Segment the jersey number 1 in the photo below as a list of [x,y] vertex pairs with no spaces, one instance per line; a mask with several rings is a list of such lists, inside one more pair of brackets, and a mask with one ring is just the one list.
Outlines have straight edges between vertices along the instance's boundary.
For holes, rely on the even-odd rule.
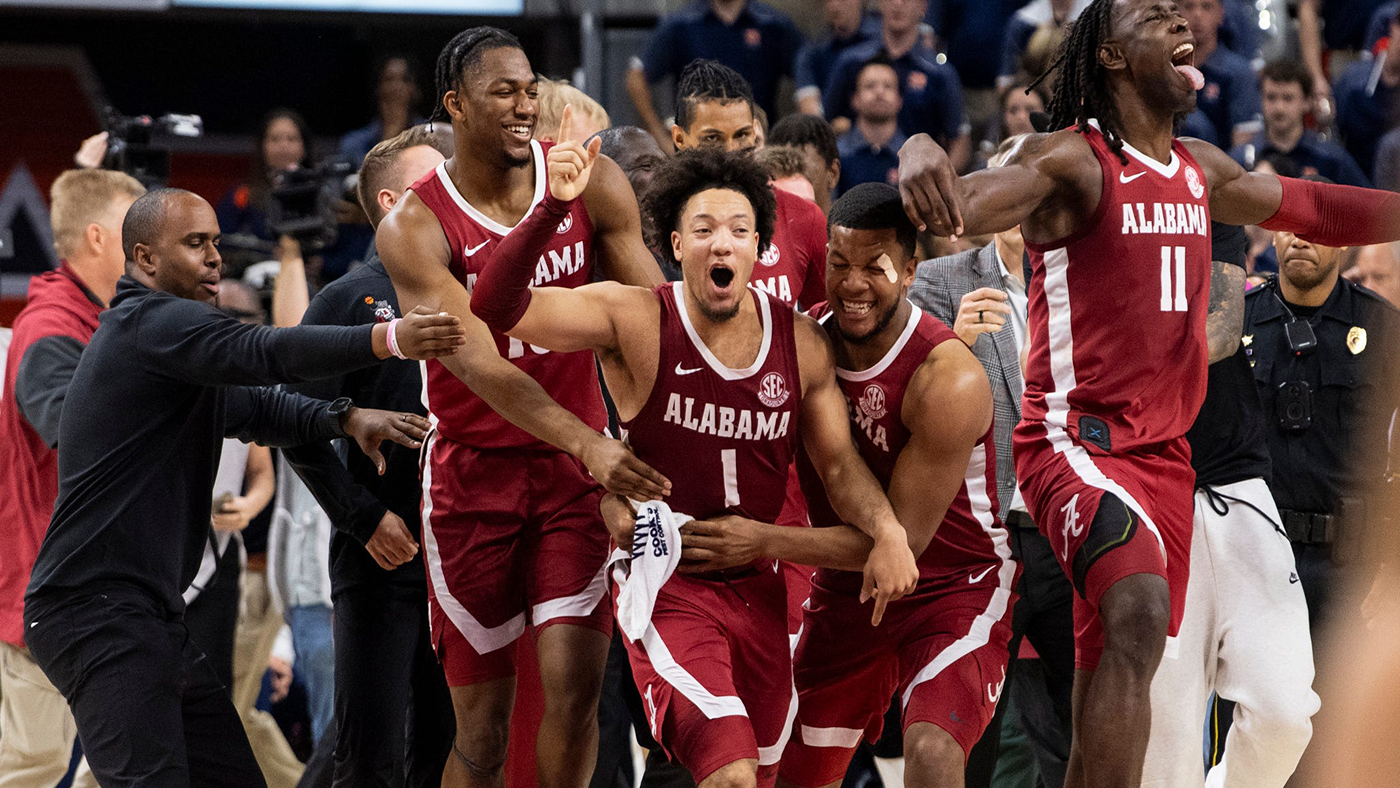
[[[1186,251],[1184,246],[1162,246],[1161,251],[1161,290],[1160,305],[1161,311],[1168,312],[1174,311],[1183,312],[1188,310],[1186,294]],[[1173,288],[1173,261],[1174,262],[1175,284]]]
[[737,475],[737,453],[735,449],[722,449],[721,458],[726,507],[735,507],[741,504]]

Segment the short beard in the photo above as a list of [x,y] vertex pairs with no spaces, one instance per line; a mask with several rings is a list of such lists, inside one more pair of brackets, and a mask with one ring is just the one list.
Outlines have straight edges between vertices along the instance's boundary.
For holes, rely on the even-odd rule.
[[896,300],[886,312],[882,315],[873,329],[862,336],[849,333],[842,328],[839,317],[836,322],[838,332],[844,341],[856,345],[865,345],[881,334],[890,325],[896,314],[900,305],[900,300]]
[[701,313],[707,321],[717,324],[725,323],[737,316],[742,306],[743,298],[739,299],[732,308],[722,311],[715,310],[711,308],[704,302],[697,298]]

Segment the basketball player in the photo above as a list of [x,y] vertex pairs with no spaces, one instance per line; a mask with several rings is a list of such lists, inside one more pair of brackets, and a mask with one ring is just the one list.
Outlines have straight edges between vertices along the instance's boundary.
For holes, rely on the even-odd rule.
[[[751,157],[715,151],[683,151],[657,171],[645,201],[657,233],[665,233],[685,279],[654,290],[605,283],[574,289],[530,287],[530,259],[573,209],[573,199],[587,185],[598,147],[562,143],[549,153],[551,194],[508,238],[479,281],[474,309],[488,324],[555,350],[594,349],[637,456],[673,478],[684,478],[667,499],[674,511],[700,519],[732,514],[770,523],[777,519],[798,435],[832,496],[833,508],[872,539],[873,547],[844,568],[866,572],[860,600],[874,596],[877,623],[887,602],[912,590],[917,574],[905,533],[854,446],[833,372],[830,345],[816,323],[756,288],[746,287],[759,252],[772,234],[774,199],[765,174]],[[655,739],[705,787],[772,785],[796,704],[787,638],[784,579],[773,562],[764,560],[721,573],[673,575],[660,587],[645,635],[626,645]]]
[[1207,360],[1206,299],[1211,287],[1209,223],[1258,224],[1331,245],[1378,243],[1400,236],[1400,195],[1247,173],[1219,149],[1196,140],[1174,140],[1173,123],[1193,109],[1203,77],[1193,65],[1193,40],[1185,20],[1170,0],[1093,0],[1066,38],[1056,63],[1060,71],[1050,108],[1054,133],[1031,135],[1003,167],[957,178],[943,151],[926,136],[916,136],[901,150],[901,190],[910,218],[940,234],[986,234],[1021,225],[1034,271],[1029,290],[1030,355],[1023,409],[1015,440],[1017,475],[1032,515],[1048,537],[1078,594],[1075,611],[1077,662],[1068,784],[1119,788],[1139,783],[1150,724],[1149,685],[1170,636],[1176,634],[1187,585],[1194,484],[1184,435],[1195,418],[1204,394]]
[[[459,352],[425,368],[426,396],[436,431],[427,443],[423,473],[423,545],[430,583],[430,625],[453,699],[458,733],[442,779],[445,786],[501,786],[515,686],[514,641],[532,624],[536,636],[545,710],[536,745],[540,786],[579,788],[589,781],[597,749],[596,709],[611,631],[603,574],[609,539],[597,509],[603,487],[642,500],[665,495],[667,481],[602,433],[605,417],[594,360],[589,353],[554,354],[489,330],[470,314],[471,291],[482,266],[513,226],[546,197],[544,151],[531,137],[537,111],[534,73],[516,38],[495,28],[477,27],[460,33],[443,49],[437,65],[438,94],[454,130],[454,156],[417,182],[380,225],[376,244],[404,309],[423,303],[461,317],[469,341]],[[591,281],[596,268],[627,284],[653,286],[663,279],[641,238],[638,208],[626,178],[613,162],[604,159],[589,191],[530,262],[539,284],[573,287]]]
[[[916,231],[904,213],[896,188],[871,182],[851,189],[831,210],[826,278],[828,301],[814,309],[833,344],[838,382],[847,402],[857,447],[888,495],[918,558],[920,578],[916,592],[890,605],[879,628],[864,619],[857,597],[861,578],[851,571],[817,570],[793,664],[800,700],[796,727],[781,763],[781,783],[809,788],[838,785],[861,738],[877,740],[891,695],[901,700],[906,786],[962,786],[966,757],[993,716],[1005,677],[1017,564],[1012,560],[1007,535],[997,518],[991,390],[978,360],[948,327],[904,298],[914,276]],[[815,530],[779,528],[732,517],[687,528],[683,556],[700,562],[698,568],[722,567],[757,556],[831,566],[853,547],[858,558],[868,546],[851,542],[810,464],[798,458]]]

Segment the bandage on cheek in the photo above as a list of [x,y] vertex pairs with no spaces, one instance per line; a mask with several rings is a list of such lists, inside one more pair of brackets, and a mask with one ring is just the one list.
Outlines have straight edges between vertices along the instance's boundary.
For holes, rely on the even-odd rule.
[[884,253],[875,261],[882,267],[890,283],[893,284],[898,281],[898,275],[893,262],[887,253]]

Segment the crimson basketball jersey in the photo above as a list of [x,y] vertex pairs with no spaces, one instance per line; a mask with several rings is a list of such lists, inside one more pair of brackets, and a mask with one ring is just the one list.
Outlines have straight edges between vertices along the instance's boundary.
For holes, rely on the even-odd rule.
[[1052,438],[1066,433],[1092,453],[1120,453],[1183,436],[1193,423],[1204,397],[1207,370],[1206,325],[1210,279],[1211,245],[1207,187],[1199,165],[1180,141],[1173,140],[1171,160],[1165,165],[1124,143],[1125,165],[1111,152],[1095,122],[1084,136],[1101,164],[1103,188],[1097,210],[1077,234],[1051,244],[1027,244],[1032,270],[1029,292],[1030,350],[1023,404],[1023,420],[1045,424]]
[[673,491],[666,501],[673,510],[700,519],[730,513],[773,524],[783,506],[787,477],[797,444],[801,389],[794,331],[795,312],[780,301],[750,288],[763,326],[763,338],[755,361],[746,369],[733,369],[721,364],[699,337],[687,312],[681,281],[659,286],[655,291],[661,305],[657,376],[647,401],[635,418],[623,424],[626,439],[639,458],[673,481]]
[[774,187],[777,205],[772,243],[765,249],[756,262],[750,280],[751,285],[793,307],[801,303],[803,307],[809,307],[826,300],[825,289],[825,273],[827,234],[825,216],[814,202]]
[[[512,229],[487,217],[468,202],[453,184],[443,163],[410,187],[436,216],[451,248],[449,269],[471,294],[478,275],[494,254],[498,242]],[[450,439],[480,448],[553,448],[505,420],[436,359],[425,362],[425,400],[440,432]],[[599,431],[606,427],[606,414],[592,352],[554,353],[492,330],[499,353],[539,382],[553,400]],[[594,269],[593,228],[583,200],[576,200],[538,261],[532,286],[576,287],[591,282]],[[545,153],[551,145],[531,142],[535,180],[531,212],[547,195]]]
[[[848,405],[853,437],[860,454],[883,488],[888,489],[897,461],[911,434],[902,419],[903,400],[910,381],[933,349],[944,342],[958,339],[954,332],[937,319],[911,304],[911,314],[898,339],[880,361],[863,372],[836,368],[837,380]],[[1006,549],[1007,535],[997,517],[994,433],[990,427],[972,451],[963,482],[930,543],[918,560],[921,581],[933,581],[955,575],[961,580],[973,568],[989,566],[1001,560],[996,548]],[[830,505],[821,480],[803,451],[799,456],[799,471],[814,527],[834,526],[844,523]],[[820,569],[816,581],[829,588],[859,590],[861,573]],[[829,330],[834,319],[825,303],[809,311]],[[995,585],[998,579],[988,572],[988,582]]]

